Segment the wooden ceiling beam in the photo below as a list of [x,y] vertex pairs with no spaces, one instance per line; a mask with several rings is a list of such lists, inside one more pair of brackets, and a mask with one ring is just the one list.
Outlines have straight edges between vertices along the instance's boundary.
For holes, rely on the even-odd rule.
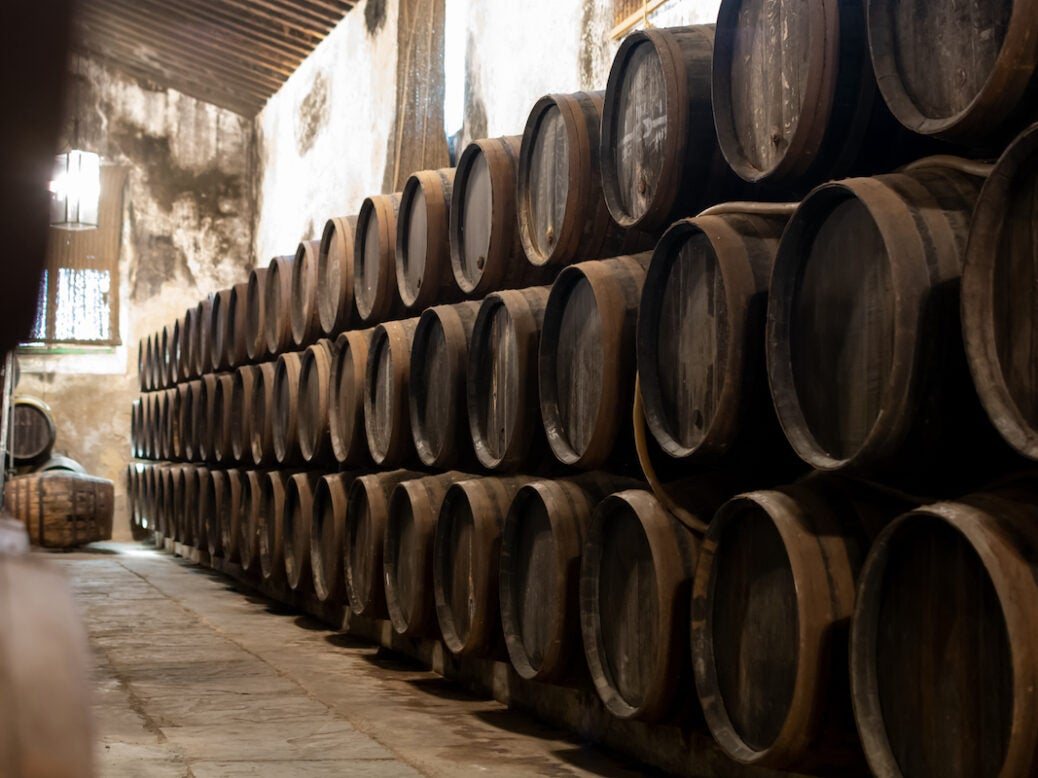
[[215,4],[234,8],[241,12],[250,13],[279,25],[303,25],[302,29],[312,32],[319,31],[322,37],[338,22],[331,23],[327,15],[315,15],[300,8],[299,4],[291,1],[283,2],[276,0],[214,0]]

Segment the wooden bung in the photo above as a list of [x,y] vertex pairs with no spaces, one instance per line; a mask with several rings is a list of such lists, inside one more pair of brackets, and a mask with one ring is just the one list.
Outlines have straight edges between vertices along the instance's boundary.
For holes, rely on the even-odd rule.
[[399,316],[403,309],[395,281],[395,252],[397,229],[396,223],[400,204],[400,193],[367,197],[363,203],[357,219],[354,249],[354,299],[360,322],[371,325]]
[[331,218],[326,222],[322,235],[318,257],[318,309],[321,328],[324,335],[333,337],[358,320],[354,300],[354,251],[357,216]]
[[380,324],[375,328],[370,344],[365,374],[364,397],[364,423],[368,446],[373,461],[379,466],[394,467],[414,460],[415,456],[408,405],[411,346],[418,318]]
[[396,280],[400,299],[407,310],[417,313],[431,305],[455,302],[463,296],[454,279],[450,262],[449,231],[450,205],[455,168],[416,172],[408,179],[402,191],[397,226],[395,257]]

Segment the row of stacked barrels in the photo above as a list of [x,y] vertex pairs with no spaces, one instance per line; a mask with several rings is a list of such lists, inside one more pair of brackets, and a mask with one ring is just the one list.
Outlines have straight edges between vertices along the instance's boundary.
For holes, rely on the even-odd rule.
[[967,28],[944,4],[881,0],[845,3],[724,0],[715,25],[639,31],[621,43],[605,92],[547,96],[534,104],[523,136],[478,140],[463,150],[456,170],[416,172],[401,193],[369,197],[356,217],[329,219],[322,237],[210,298],[141,345],[142,398],[133,410],[135,455],[181,462],[130,465],[139,516],[163,534],[313,589],[319,598],[345,596],[356,613],[389,616],[398,632],[439,635],[458,654],[499,656],[501,641],[520,676],[555,682],[588,671],[604,704],[618,717],[686,721],[694,698],[721,749],[741,763],[813,772],[872,770],[881,775],[1030,775],[1038,768],[1035,681],[1035,483],[1016,471],[1038,456],[1035,174],[1035,13],[1026,3],[980,2]]

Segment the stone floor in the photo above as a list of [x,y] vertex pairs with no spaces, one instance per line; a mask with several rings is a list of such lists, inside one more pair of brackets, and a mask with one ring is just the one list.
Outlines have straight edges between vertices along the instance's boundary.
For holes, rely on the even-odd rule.
[[76,553],[48,555],[66,571],[86,622],[96,660],[94,684],[99,740],[99,774],[104,778],[185,778],[372,776],[459,776],[463,775],[632,776],[646,774],[638,765],[620,762],[524,715],[474,695],[411,662],[339,633],[239,587],[234,581],[170,556],[134,545],[111,544]]

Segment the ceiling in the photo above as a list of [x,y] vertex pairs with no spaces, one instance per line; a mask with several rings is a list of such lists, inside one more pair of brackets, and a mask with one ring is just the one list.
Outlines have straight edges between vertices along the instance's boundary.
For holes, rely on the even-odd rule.
[[303,60],[359,0],[79,0],[73,22],[74,50],[120,67],[132,75],[143,78],[249,117],[254,117]]

